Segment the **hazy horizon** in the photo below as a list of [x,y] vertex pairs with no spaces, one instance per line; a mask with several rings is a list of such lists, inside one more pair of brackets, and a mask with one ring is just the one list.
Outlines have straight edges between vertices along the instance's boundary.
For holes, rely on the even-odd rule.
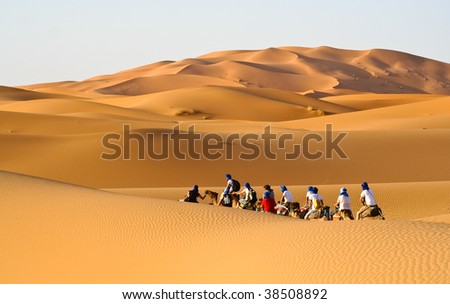
[[346,0],[338,3],[331,1],[231,1],[214,1],[196,0],[188,3],[174,0],[164,1],[150,1],[137,0],[127,3],[120,1],[82,0],[70,3],[53,0],[38,1],[20,0],[3,4],[0,13],[0,29],[2,37],[2,47],[0,51],[0,84],[10,86],[69,80],[80,80],[99,75],[112,73],[163,60],[177,60],[198,56],[215,51],[238,49],[262,49],[270,47],[291,46],[315,47],[324,46],[346,49],[363,50],[377,48],[395,50],[450,63],[449,45],[450,28],[446,16],[450,8],[450,3],[436,0],[426,1],[365,1],[357,2]]

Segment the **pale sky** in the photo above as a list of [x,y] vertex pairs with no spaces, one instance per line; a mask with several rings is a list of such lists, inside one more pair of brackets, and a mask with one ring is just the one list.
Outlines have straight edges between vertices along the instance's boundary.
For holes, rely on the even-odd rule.
[[214,51],[236,49],[259,49],[282,46],[296,46],[315,47],[324,45],[338,48],[361,50],[380,48],[396,50],[450,63],[450,0],[367,0],[328,0],[250,0],[246,1],[224,0],[127,0],[0,0],[0,85],[19,85],[68,80],[80,80],[99,75],[108,74],[162,60],[178,60],[197,56]]

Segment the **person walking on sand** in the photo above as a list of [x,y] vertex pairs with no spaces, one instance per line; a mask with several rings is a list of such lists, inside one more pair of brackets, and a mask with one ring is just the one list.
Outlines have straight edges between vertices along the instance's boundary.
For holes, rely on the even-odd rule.
[[367,217],[374,216],[372,215],[377,212],[374,211],[378,211],[378,213],[384,220],[384,217],[379,209],[372,190],[369,187],[367,182],[364,182],[361,184],[362,190],[360,197],[360,200],[363,205],[357,213],[356,215],[356,219],[359,220],[365,218],[363,217]]
[[194,185],[192,189],[188,191],[188,192],[183,201],[185,202],[198,203],[197,198],[201,198],[202,200],[206,197],[200,194],[199,191],[198,185]]
[[351,201],[346,188],[343,187],[340,189],[340,193],[337,199],[335,206],[335,210],[331,212],[330,216],[331,220],[336,213],[340,212],[340,218],[341,220],[345,218],[346,217],[350,218],[350,220],[354,220],[353,213],[352,213],[350,201]]

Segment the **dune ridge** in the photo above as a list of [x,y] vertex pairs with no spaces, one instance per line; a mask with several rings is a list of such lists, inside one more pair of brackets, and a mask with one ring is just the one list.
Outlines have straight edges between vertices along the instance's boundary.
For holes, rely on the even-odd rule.
[[[444,87],[430,94],[407,94],[404,89],[393,90],[394,94],[377,94],[379,82],[386,78],[401,82],[408,81],[416,86],[439,82],[448,83],[449,64],[439,62],[399,52],[384,50],[352,51],[326,47],[312,48],[281,47],[250,51],[222,51],[184,60],[160,62],[110,75],[99,76],[80,82],[63,82],[28,86],[19,89],[2,87],[0,110],[0,132],[3,144],[9,147],[1,152],[3,169],[95,187],[119,187],[125,175],[127,186],[163,186],[171,180],[175,186],[191,185],[193,180],[182,173],[192,166],[198,166],[202,172],[208,171],[208,163],[170,161],[157,163],[133,160],[106,164],[99,158],[105,150],[101,143],[105,134],[123,132],[124,125],[129,125],[132,132],[154,132],[155,127],[169,130],[178,125],[185,126],[194,125],[201,134],[216,133],[225,138],[229,134],[261,133],[269,124],[275,134],[291,133],[298,137],[311,132],[324,135],[325,125],[331,125],[335,132],[349,132],[342,144],[349,156],[347,162],[333,162],[324,158],[309,163],[304,159],[284,165],[260,159],[252,170],[256,173],[255,183],[264,183],[264,168],[283,168],[285,174],[274,178],[274,183],[320,183],[356,182],[363,179],[381,182],[448,180],[450,175],[447,169],[436,171],[437,167],[448,168],[448,162],[444,156],[448,151],[449,106],[448,91]],[[224,159],[214,163],[218,171],[233,171],[238,176],[246,177],[247,163],[238,161],[230,167]],[[346,81],[368,71],[378,71],[375,76],[364,76],[365,82],[351,80],[357,86],[351,89],[336,86],[336,79]],[[94,168],[91,181],[84,180],[85,170],[81,167],[65,171],[69,160],[84,163]],[[29,160],[31,155],[45,162],[50,154],[54,165],[45,169]],[[200,174],[195,180],[202,184],[213,178],[214,183],[220,183],[220,175]],[[147,174],[153,170],[164,170],[165,166],[173,170],[175,178]],[[420,70],[422,79],[420,83],[412,75]],[[299,172],[310,172],[312,169],[321,172],[310,176]],[[366,135],[370,136],[372,143],[365,148]],[[306,86],[301,88],[289,88],[291,77],[295,86]],[[70,145],[85,152],[80,154],[76,149],[63,149]],[[44,149],[38,142],[44,139],[48,146]],[[347,173],[338,176],[333,173],[345,169]],[[314,87],[309,81],[330,89]],[[417,146],[415,139],[428,144]],[[307,89],[305,95],[299,94],[297,90]],[[398,169],[398,159],[406,164]],[[260,150],[264,148],[262,143],[257,143]],[[366,166],[365,175],[359,171]],[[278,149],[276,143],[272,143],[274,150]],[[387,162],[389,170],[381,165]],[[376,154],[371,147],[377,147]]]
[[[256,50],[220,51],[175,61],[162,61],[108,75],[101,75],[84,80],[37,84],[14,88],[0,86],[0,282],[5,283],[404,283],[449,284],[450,139],[450,64],[396,51],[377,49],[357,51],[323,47],[312,48],[287,46]],[[223,191],[225,173],[230,173],[243,184],[249,181],[261,197],[263,184],[271,184],[280,199],[280,185],[285,185],[293,192],[295,200],[303,202],[308,184],[318,186],[326,204],[332,207],[342,186],[348,187],[354,213],[358,210],[362,180],[370,183],[387,221],[307,221],[268,214],[210,206],[207,200],[195,205],[177,201],[196,183],[203,190]],[[175,142],[176,135],[194,133],[200,140]],[[310,262],[319,252],[321,265]],[[156,160],[154,155],[165,152],[167,157]]]
[[[225,83],[232,86],[271,88],[296,92],[303,92],[312,90],[332,95],[340,95],[351,92],[396,93],[416,93],[449,94],[450,90],[450,64],[396,51],[377,49],[362,51],[345,50],[328,47],[307,48],[297,47],[280,47],[262,50],[244,51],[228,51],[216,52],[193,58],[176,61],[164,61],[110,75],[99,76],[79,82],[64,83],[60,86],[82,91],[96,91],[106,94],[129,94],[136,95],[149,93],[149,86],[154,80],[157,84],[162,77],[170,80],[171,86],[179,82],[180,76],[205,77],[200,83],[214,85]],[[151,91],[168,89],[165,85],[150,89]],[[130,93],[126,93],[131,87],[133,88]]]
[[[447,266],[449,261],[448,223],[416,222],[398,220],[378,221],[309,222],[279,216],[248,211],[184,203],[171,200],[144,198],[115,194],[0,171],[0,183],[5,191],[0,192],[0,208],[2,215],[0,226],[2,240],[0,247],[2,253],[0,282],[8,283],[236,283],[450,283],[450,274]],[[284,263],[266,261],[271,257],[286,257]],[[321,255],[320,267],[312,263],[310,257]],[[335,267],[339,261],[345,261],[345,267]]]

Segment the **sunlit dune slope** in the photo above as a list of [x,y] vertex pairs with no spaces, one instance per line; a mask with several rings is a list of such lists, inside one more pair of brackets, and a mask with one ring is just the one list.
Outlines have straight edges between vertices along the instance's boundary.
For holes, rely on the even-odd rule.
[[[344,221],[338,222],[306,221],[274,215],[234,209],[184,203],[171,200],[143,198],[115,194],[1,172],[0,184],[4,191],[0,192],[0,251],[1,283],[322,283],[450,283],[448,230],[449,224],[436,222],[386,221]],[[285,263],[268,262],[268,257],[285,257]],[[309,258],[320,252],[320,267]],[[345,271],[336,266],[336,261],[345,260]],[[416,208],[409,203],[407,208]]]
[[[356,183],[366,180],[377,182],[425,182],[450,180],[449,147],[450,113],[450,64],[395,51],[377,49],[358,51],[329,48],[278,47],[261,50],[221,51],[183,60],[158,62],[109,75],[101,75],[85,80],[31,85],[18,88],[0,87],[0,169],[95,187],[137,187],[188,186],[194,183],[217,185],[223,184],[223,174],[227,172],[256,183],[317,184]],[[203,156],[207,145],[199,140],[190,148],[203,155],[200,159],[175,157],[173,142],[165,159],[156,161],[150,157],[148,151],[161,149],[165,135],[173,133],[176,127],[185,132],[193,127],[200,137],[215,136],[222,156],[214,160]],[[249,146],[235,138],[256,138],[250,147],[256,152],[251,161],[242,159],[241,155],[249,152]],[[120,151],[114,160],[105,160],[102,155]],[[272,132],[272,142],[263,141],[263,132]],[[295,160],[286,161],[286,156],[296,148]],[[277,157],[267,157],[269,147]],[[337,143],[340,149],[331,150]],[[111,135],[118,139],[109,141]]]
[[[450,94],[450,68],[449,64],[401,52],[377,49],[361,51],[344,50],[327,47],[310,48],[292,47],[282,47],[249,51],[228,51],[216,52],[193,58],[176,61],[164,61],[110,75],[99,76],[80,82],[61,84],[65,87],[83,91],[98,91],[103,93],[133,95],[157,91],[175,87],[180,88],[180,79],[191,87],[193,82],[186,77],[192,76],[203,85],[221,85],[270,88],[294,92],[308,92],[315,91],[317,95],[324,94],[338,95],[363,92],[384,93],[417,93]],[[167,79],[170,84],[159,85],[161,81]]]
[[[450,283],[449,213],[450,208],[450,64],[395,51],[377,49],[358,51],[329,48],[280,47],[261,50],[240,50],[220,51],[176,61],[162,61],[108,75],[101,75],[81,81],[66,81],[17,87],[0,87],[0,283],[422,283],[431,284]],[[248,181],[262,197],[262,185],[271,184],[278,200],[281,196],[280,185],[286,185],[296,200],[304,203],[307,185],[317,186],[327,206],[333,206],[342,186],[347,187],[354,213],[360,208],[361,181],[368,181],[387,220],[347,221],[309,221],[243,210],[208,205],[209,199],[196,204],[178,202],[195,183],[204,192],[207,188],[221,193],[225,184],[224,173],[229,173],[243,184]]]

